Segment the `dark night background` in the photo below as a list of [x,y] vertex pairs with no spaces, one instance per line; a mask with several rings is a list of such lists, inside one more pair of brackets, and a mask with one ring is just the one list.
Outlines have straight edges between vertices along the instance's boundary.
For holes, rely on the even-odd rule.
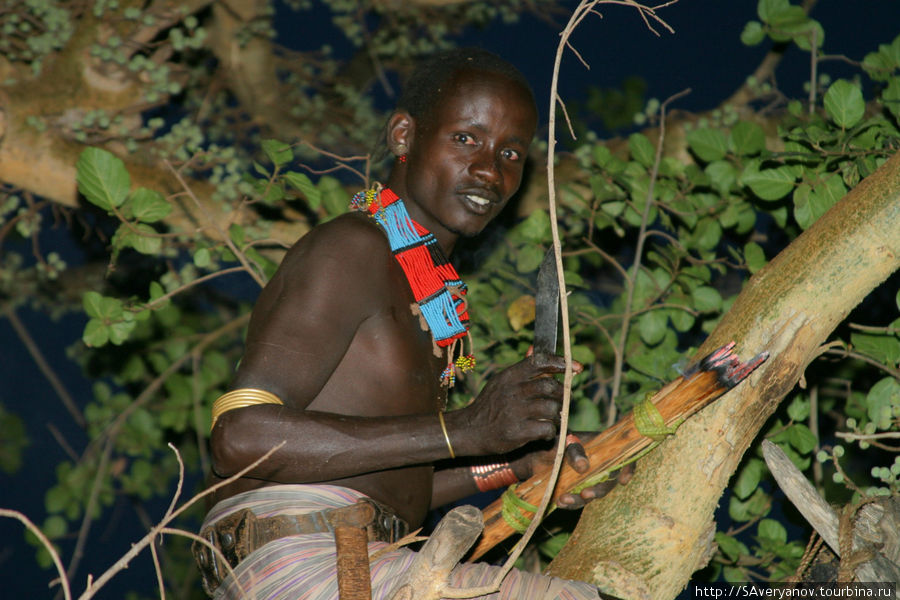
[[[746,21],[756,18],[756,0],[683,0],[658,12],[676,30],[673,35],[658,27],[659,37],[649,32],[635,10],[620,6],[601,7],[604,18],[590,17],[580,27],[571,41],[592,67],[587,71],[569,51],[564,57],[560,93],[566,102],[580,99],[590,84],[611,89],[635,74],[647,81],[647,96],[662,100],[689,87],[693,92],[672,107],[694,111],[712,110],[741,85],[771,47],[768,42],[748,49],[738,39]],[[80,452],[86,437],[72,423],[57,396],[6,319],[0,317],[0,402],[25,420],[30,443],[24,454],[24,467],[13,477],[0,473],[0,507],[19,510],[38,524],[45,518],[43,492],[55,483],[54,466],[67,456],[50,432],[51,424]],[[857,61],[900,33],[900,4],[895,0],[820,0],[810,15],[821,22],[826,33],[824,53],[841,54]],[[518,66],[532,82],[542,111],[547,113],[548,92],[559,31],[569,17],[562,15],[557,30],[532,15],[514,25],[499,24],[467,34],[462,42],[482,46],[497,52]],[[79,342],[85,318],[71,315],[56,321],[23,307],[16,313],[73,397],[82,404],[90,397],[92,382],[85,379],[78,367],[66,358],[66,348]],[[0,523],[0,599],[52,598],[57,591],[46,588],[54,573],[36,567],[33,547],[24,542],[21,524],[4,518]],[[127,502],[121,502],[93,526],[87,555],[72,588],[76,595],[83,589],[87,573],[100,574],[146,532]],[[154,595],[154,574],[147,550],[99,594],[98,598],[122,598],[127,589],[140,589],[147,595]],[[791,97],[804,97],[802,86],[809,74],[809,54],[790,49],[777,72],[779,88]],[[279,20],[280,42],[290,47],[295,30],[312,46],[318,46],[323,38],[309,40],[312,31],[321,36],[338,35],[328,22],[312,25],[320,11],[304,13],[302,25],[287,12]],[[45,253],[56,249],[71,266],[79,263],[80,247],[58,230],[50,230],[41,239]],[[839,61],[829,61],[819,67],[834,78],[859,72]],[[146,508],[153,518],[164,513],[167,501]],[[560,122],[559,136],[568,136]],[[62,558],[66,563],[71,544]]]

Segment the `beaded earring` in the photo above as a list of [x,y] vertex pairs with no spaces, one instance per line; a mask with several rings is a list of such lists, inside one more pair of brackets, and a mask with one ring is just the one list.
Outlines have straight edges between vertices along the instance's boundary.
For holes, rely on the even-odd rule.
[[407,156],[408,148],[405,144],[398,144],[394,151],[397,157],[397,161],[404,164],[407,160]]

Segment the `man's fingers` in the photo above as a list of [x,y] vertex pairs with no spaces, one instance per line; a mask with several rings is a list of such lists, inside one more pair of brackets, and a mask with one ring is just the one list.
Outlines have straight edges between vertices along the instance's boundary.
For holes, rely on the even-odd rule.
[[[565,358],[554,354],[536,353],[532,351],[530,357],[532,366],[541,372],[536,376],[541,376],[551,374],[559,374],[565,372]],[[583,371],[583,365],[577,361],[573,361],[573,372],[577,374]]]
[[623,485],[627,484],[633,476],[634,470],[634,463],[630,463],[621,468],[616,476],[616,480],[618,484]]
[[579,473],[585,473],[589,468],[590,464],[583,445],[578,437],[573,434],[568,434],[566,437],[565,457],[569,465]]

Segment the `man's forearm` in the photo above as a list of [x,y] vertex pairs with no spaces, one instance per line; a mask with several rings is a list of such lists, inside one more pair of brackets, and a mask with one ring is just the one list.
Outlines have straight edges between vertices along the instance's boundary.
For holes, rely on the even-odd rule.
[[450,457],[447,440],[436,415],[414,415],[395,417],[357,417],[310,411],[299,411],[282,406],[260,405],[229,411],[221,415],[212,431],[211,440],[214,468],[219,476],[227,477],[242,469],[280,443],[285,442],[284,446],[245,476],[282,483],[308,483],[334,480],[386,469],[430,463]]

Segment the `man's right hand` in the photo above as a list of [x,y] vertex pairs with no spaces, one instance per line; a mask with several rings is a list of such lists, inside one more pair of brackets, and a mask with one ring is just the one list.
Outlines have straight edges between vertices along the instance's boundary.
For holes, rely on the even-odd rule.
[[[450,437],[463,441],[468,455],[504,454],[534,440],[551,440],[557,435],[564,386],[553,376],[565,372],[565,359],[559,356],[538,354],[529,356],[491,378],[470,406],[446,415],[459,423]],[[574,363],[575,372],[580,372],[582,368],[580,364]]]

